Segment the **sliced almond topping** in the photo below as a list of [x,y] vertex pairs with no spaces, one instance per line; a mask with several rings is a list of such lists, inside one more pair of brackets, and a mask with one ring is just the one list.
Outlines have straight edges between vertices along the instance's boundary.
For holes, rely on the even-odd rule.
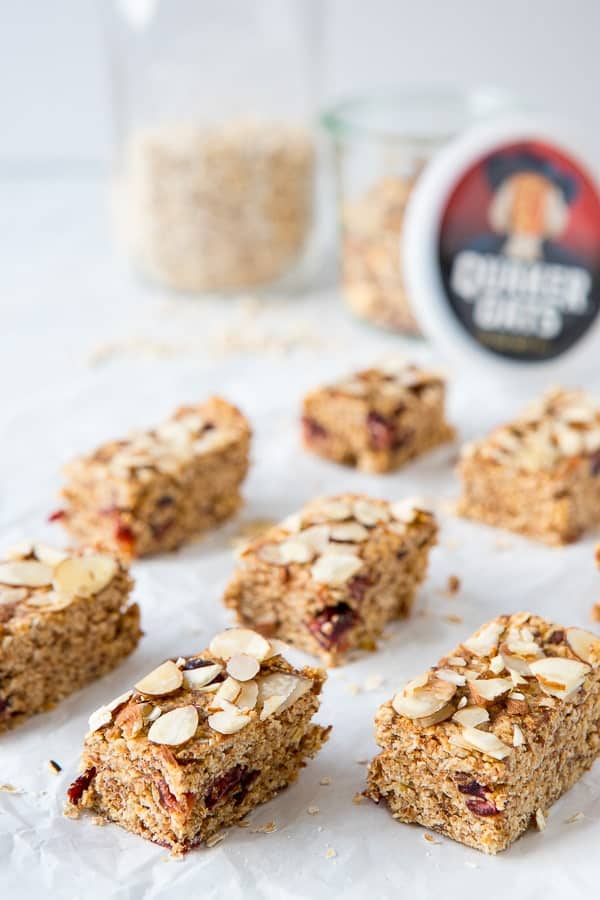
[[323,524],[319,525],[312,525],[300,532],[298,539],[302,541],[310,547],[315,553],[320,554],[324,552],[328,549],[330,535],[332,526]]
[[283,566],[287,564],[284,561],[283,556],[280,550],[280,544],[274,543],[268,543],[260,547],[257,554],[260,559],[269,564],[274,565],[279,565]]
[[530,664],[531,671],[538,681],[542,690],[546,693],[561,699],[566,699],[580,687],[591,668],[586,663],[560,657],[548,657],[536,661]]
[[235,704],[240,710],[250,710],[255,708],[258,697],[258,683],[254,680],[243,683],[240,691],[237,697]]
[[466,666],[467,662],[463,657],[453,656],[447,658],[448,665],[455,666]]
[[182,686],[183,680],[183,674],[173,661],[168,660],[135,684],[135,689],[144,694],[151,696],[161,696],[169,694],[177,690]]
[[259,686],[259,693],[264,706],[273,695],[284,699],[275,709],[282,711],[288,708],[309,690],[312,686],[312,680],[287,673],[272,673],[260,679]]
[[222,667],[218,664],[210,664],[212,665],[203,666],[193,669],[183,670],[183,678],[186,686],[193,689],[197,689],[211,684],[214,680],[222,671]]
[[467,707],[457,710],[451,718],[462,726],[475,727],[488,721],[489,721],[489,714],[485,708],[474,706]]
[[491,656],[497,647],[500,637],[505,629],[502,624],[492,621],[478,630],[472,637],[463,642],[463,645],[475,655],[479,657]]
[[236,679],[229,677],[222,682],[213,699],[212,705],[216,707],[222,706],[223,703],[234,703],[236,700],[241,690],[241,684]]
[[495,734],[467,726],[462,728],[460,735],[451,735],[449,739],[451,743],[455,744],[466,749],[474,749],[496,759],[501,760],[508,756],[512,752],[510,747],[497,738]]
[[260,669],[260,664],[255,658],[244,653],[234,655],[230,658],[227,664],[227,673],[239,682],[244,682],[249,681],[254,678]]
[[390,510],[392,517],[398,521],[406,524],[410,524],[417,518],[419,510],[427,511],[427,505],[418,498],[408,498],[403,500],[394,502],[390,506]]
[[56,566],[68,558],[68,554],[65,552],[41,543],[36,543],[33,547],[33,551],[37,559],[41,562],[53,567]]
[[281,695],[273,694],[264,701],[259,720],[264,721],[281,707],[285,701],[286,698]]
[[494,701],[512,689],[513,685],[511,679],[496,678],[491,679],[476,679],[469,682],[469,689],[473,702],[478,705],[486,705],[486,703]]
[[330,530],[330,538],[335,541],[346,542],[352,542],[359,543],[365,541],[369,535],[369,531],[362,525],[358,522],[348,522],[332,526]]
[[525,738],[521,729],[518,724],[515,723],[513,727],[513,747],[525,746],[526,744]]
[[105,705],[103,705],[93,712],[90,716],[88,722],[90,731],[95,731],[111,723],[113,718],[111,710]]
[[310,505],[309,514],[313,522],[324,521],[341,521],[350,518],[352,514],[352,508],[349,502],[335,499],[321,499]]
[[55,590],[61,597],[88,597],[99,593],[114,577],[118,569],[115,559],[109,556],[100,554],[94,554],[89,556],[79,557],[72,557],[64,560],[55,568],[52,582]]
[[279,655],[284,655],[290,651],[290,646],[284,642],[278,639],[274,638],[269,638],[270,649],[270,653],[263,659],[267,660]]
[[152,708],[147,717],[147,722],[151,723],[155,721],[160,717],[162,713],[162,709],[157,706]]
[[29,594],[28,590],[22,587],[16,588],[4,588],[0,589],[0,605],[5,604],[16,604],[21,602],[27,598]]
[[396,712],[411,719],[420,719],[433,715],[449,704],[456,692],[455,685],[437,678],[433,675],[428,675],[426,683],[422,684],[422,678],[409,683],[400,691],[395,694],[392,701],[392,705]]
[[505,668],[505,664],[503,659],[501,655],[495,655],[490,661],[489,667],[493,674],[500,674]]
[[291,514],[282,520],[280,524],[282,528],[291,533],[295,533],[300,531],[302,526],[302,514],[298,512],[298,513]]
[[359,557],[351,553],[338,554],[326,553],[318,559],[311,569],[312,578],[317,582],[334,586],[344,584],[363,567],[363,560]]
[[112,712],[120,706],[126,703],[132,696],[133,692],[130,690],[118,696],[105,705]]
[[11,586],[22,587],[43,587],[51,584],[53,577],[53,570],[50,566],[35,560],[23,560],[0,564],[0,583]]
[[157,718],[150,727],[147,738],[154,743],[172,746],[179,746],[194,737],[198,724],[198,712],[194,706],[188,705],[170,710]]
[[450,669],[436,669],[435,672],[436,677],[444,681],[446,681],[457,686],[463,686],[466,682],[465,676]]
[[314,557],[314,550],[307,541],[303,540],[303,535],[301,533],[295,537],[285,540],[278,545],[279,556],[283,565],[294,563],[302,564],[311,561]]
[[11,546],[3,553],[6,560],[24,560],[34,555],[34,545],[32,541],[25,539]]
[[353,511],[355,519],[360,523],[366,526],[373,526],[382,521],[388,521],[390,518],[390,512],[387,504],[380,505],[363,499],[360,499],[354,502]]
[[251,720],[250,716],[242,714],[239,711],[233,712],[229,710],[223,710],[215,713],[209,716],[207,721],[210,727],[215,731],[222,734],[228,735],[236,733],[249,724]]
[[600,664],[600,636],[582,629],[576,628],[568,628],[565,633],[567,642],[571,649],[580,660],[591,665],[595,668]]
[[243,653],[253,657],[260,662],[267,658],[270,652],[271,646],[268,641],[256,632],[249,629],[239,628],[232,628],[217,634],[212,640],[209,647],[211,654],[220,659],[228,660],[234,655]]
[[459,701],[457,707],[459,709],[461,709],[467,706],[468,702],[467,696],[463,696]]

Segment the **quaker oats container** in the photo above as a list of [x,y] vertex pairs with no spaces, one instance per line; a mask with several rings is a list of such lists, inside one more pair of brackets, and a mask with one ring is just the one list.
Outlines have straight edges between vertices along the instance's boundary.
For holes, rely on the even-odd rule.
[[147,278],[169,289],[190,293],[242,291],[296,278],[305,263],[312,227],[316,157],[314,119],[317,97],[319,30],[319,0],[113,0],[105,11],[117,133],[113,200],[118,239],[137,268]]
[[323,115],[322,123],[330,138],[337,182],[340,272],[343,295],[349,308],[359,316],[383,327],[408,334],[419,334],[419,328],[403,278],[400,247],[407,205],[413,189],[424,167],[448,141],[468,127],[493,115],[513,108],[512,100],[501,92],[489,89],[467,92],[438,89],[406,89],[392,94],[343,102]]

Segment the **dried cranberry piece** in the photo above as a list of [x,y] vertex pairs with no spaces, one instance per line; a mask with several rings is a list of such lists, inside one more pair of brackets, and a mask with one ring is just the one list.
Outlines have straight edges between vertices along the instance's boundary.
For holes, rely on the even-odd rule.
[[499,814],[500,812],[492,801],[485,799],[467,799],[466,804],[470,811],[479,816],[493,816]]
[[591,475],[595,477],[600,475],[600,450],[592,454],[590,458],[590,471]]
[[181,801],[172,793],[165,779],[161,777],[157,782],[157,787],[161,804],[169,811],[182,811],[189,812],[195,801],[195,796],[193,793],[185,792]]
[[117,541],[129,550],[133,549],[135,542],[135,537],[131,528],[117,521],[114,534]]
[[555,630],[552,634],[548,639],[548,643],[555,644],[559,644],[564,642],[565,638],[565,634],[564,630],[558,629],[560,630]]
[[372,411],[367,414],[366,423],[370,447],[376,450],[387,450],[392,449],[396,436],[394,423],[390,421],[377,412]]
[[302,417],[302,425],[304,437],[307,441],[314,440],[318,440],[327,437],[327,430],[315,420],[309,417]]
[[458,789],[461,793],[486,799],[486,795],[489,791],[489,787],[479,784],[475,779],[464,784],[458,785]]
[[334,606],[327,606],[305,624],[319,643],[325,649],[329,649],[334,646],[342,648],[349,630],[353,628],[359,620],[358,614],[346,603],[342,601]]
[[51,513],[48,517],[48,522],[52,522],[59,521],[66,517],[66,510],[60,509]]
[[355,600],[360,601],[364,598],[365,593],[372,583],[371,579],[365,575],[356,575],[348,582],[348,589],[349,593]]
[[92,781],[96,775],[96,767],[92,766],[87,769],[84,773],[74,780],[68,789],[67,794],[69,800],[73,805],[77,805],[81,799],[84,791],[88,789]]
[[158,500],[156,504],[157,508],[164,508],[172,505],[175,501],[173,497],[169,495],[162,495]]
[[240,803],[247,792],[249,786],[255,779],[258,776],[259,772],[255,770],[250,771],[247,767],[238,764],[213,781],[210,786],[204,798],[204,803],[208,809],[212,809],[219,802],[235,790],[238,789],[234,798],[236,803]]

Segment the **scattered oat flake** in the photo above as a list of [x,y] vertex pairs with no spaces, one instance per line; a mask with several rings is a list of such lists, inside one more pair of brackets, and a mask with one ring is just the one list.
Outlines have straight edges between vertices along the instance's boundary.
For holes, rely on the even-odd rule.
[[365,690],[369,691],[378,690],[383,684],[385,679],[380,674],[375,674],[368,677],[365,681],[364,686]]
[[277,826],[275,822],[271,821],[264,824],[251,829],[251,833],[262,833],[269,834],[277,831]]
[[546,826],[546,818],[542,810],[538,809],[535,814],[536,823],[539,831],[543,831]]
[[8,793],[21,793],[20,789],[11,784],[5,783],[7,784],[0,784],[0,791]]
[[325,858],[330,859],[334,859],[337,855],[337,853],[335,849],[329,846],[326,850],[325,854]]
[[251,823],[246,820],[242,820],[237,823],[238,827],[242,828],[246,828],[250,827]]
[[461,616],[454,614],[447,614],[441,617],[443,620],[451,624],[463,624],[463,619]]
[[310,815],[316,815],[320,812],[320,808],[318,806],[312,805],[307,808],[307,813]]
[[57,774],[62,771],[62,767],[59,763],[52,759],[48,760],[48,767],[53,774]]
[[583,812],[580,811],[568,817],[565,821],[565,824],[573,824],[577,822],[583,820],[584,816]]
[[101,827],[106,825],[107,824],[106,819],[99,815],[95,815],[97,816],[93,816],[91,820],[93,825]]
[[365,798],[364,799],[364,795],[360,792],[357,792],[353,797],[352,802],[357,805],[361,804]]
[[435,836],[428,832],[425,832],[423,836],[424,840],[431,844],[440,845],[441,841],[436,838]]
[[330,785],[331,783],[331,778],[328,776],[323,776],[320,780],[320,784],[323,785]]
[[221,831],[208,838],[205,843],[208,848],[212,847],[216,845],[225,839],[226,835],[226,831]]

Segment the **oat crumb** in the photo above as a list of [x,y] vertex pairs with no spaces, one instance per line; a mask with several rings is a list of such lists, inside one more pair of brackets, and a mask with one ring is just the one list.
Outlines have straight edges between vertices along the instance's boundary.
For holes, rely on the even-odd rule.
[[226,831],[222,831],[213,835],[206,840],[205,845],[210,848],[213,847],[225,839],[226,835]]
[[277,827],[278,827],[274,821],[271,821],[264,824],[251,829],[251,833],[260,833],[269,834],[277,831]]
[[573,824],[580,821],[584,818],[584,814],[580,811],[569,817],[565,820],[565,824]]
[[463,619],[461,616],[454,614],[447,614],[441,617],[443,620],[451,624],[463,624]]
[[0,791],[8,793],[21,793],[20,789],[9,783],[0,784]]
[[353,804],[359,805],[360,804],[365,800],[364,796],[361,792],[357,792],[353,797],[352,800]]
[[316,815],[320,812],[320,808],[316,805],[312,805],[307,808],[307,813],[310,815]]
[[425,832],[423,836],[424,840],[431,844],[437,845],[441,845],[441,841],[436,838],[435,836],[428,832]]
[[331,783],[331,778],[328,776],[323,776],[320,780],[320,785],[324,785],[323,786],[332,784]]
[[544,813],[541,809],[537,809],[535,815],[536,823],[538,828],[540,832],[544,830],[546,826],[546,818]]
[[332,859],[336,857],[337,853],[334,848],[330,847],[326,848],[325,857],[327,859]]

